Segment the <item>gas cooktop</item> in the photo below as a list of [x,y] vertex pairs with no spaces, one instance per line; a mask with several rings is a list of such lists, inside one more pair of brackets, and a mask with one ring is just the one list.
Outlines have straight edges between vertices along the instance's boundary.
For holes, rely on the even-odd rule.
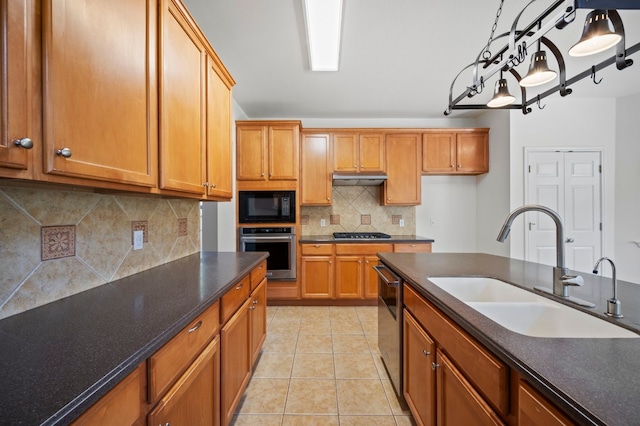
[[387,234],[379,232],[334,232],[333,235],[334,239],[388,239],[392,237]]

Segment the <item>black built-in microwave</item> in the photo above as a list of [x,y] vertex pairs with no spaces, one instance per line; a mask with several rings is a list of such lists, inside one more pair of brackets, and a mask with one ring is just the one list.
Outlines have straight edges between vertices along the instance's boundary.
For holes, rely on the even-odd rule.
[[239,223],[288,223],[295,224],[296,218],[296,208],[295,191],[239,191]]

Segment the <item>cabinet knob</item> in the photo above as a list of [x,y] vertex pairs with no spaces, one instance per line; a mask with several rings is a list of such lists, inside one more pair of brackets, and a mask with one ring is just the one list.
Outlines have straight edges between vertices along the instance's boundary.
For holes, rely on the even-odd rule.
[[386,199],[389,201],[392,199],[389,197]]
[[458,168],[461,168],[463,166],[460,164],[458,164]]
[[56,155],[61,156],[65,158],[69,158],[72,156],[72,152],[71,149],[65,147],[56,151]]
[[261,177],[264,177],[264,172],[262,172],[261,175]]
[[353,168],[357,168],[357,165],[355,164],[354,163]]
[[26,149],[31,149],[33,146],[33,141],[29,138],[22,138],[20,139],[15,139],[13,142],[14,145]]
[[255,307],[257,306],[253,305],[249,307],[250,310],[254,310],[257,308]]
[[210,185],[212,186],[211,187],[215,189],[217,186],[215,183]]
[[243,285],[244,284],[240,284],[234,289],[238,290],[242,289]]
[[194,326],[188,330],[188,333],[190,333],[194,332],[200,328],[203,322],[200,319]]
[[441,366],[441,365],[435,362],[432,362],[431,365],[432,369],[435,370]]
[[269,177],[272,177],[274,175],[271,173],[269,173]]
[[330,260],[327,262],[330,264],[332,264],[332,261]]
[[207,182],[206,182],[202,185],[205,187],[209,187],[209,183]]
[[327,200],[328,201],[332,200],[328,197]]
[[360,264],[362,264],[362,261],[360,260],[357,262]]
[[423,350],[423,355],[425,356],[429,356],[431,352],[426,350]]
[[452,164],[451,163],[450,168],[454,168],[454,165]]

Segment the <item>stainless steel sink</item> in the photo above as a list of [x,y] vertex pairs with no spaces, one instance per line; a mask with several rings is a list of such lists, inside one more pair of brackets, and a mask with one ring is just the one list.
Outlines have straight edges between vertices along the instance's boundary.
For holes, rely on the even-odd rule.
[[534,337],[561,338],[639,338],[638,334],[605,320],[541,296],[503,281],[484,277],[428,277],[429,281],[495,322],[514,332]]

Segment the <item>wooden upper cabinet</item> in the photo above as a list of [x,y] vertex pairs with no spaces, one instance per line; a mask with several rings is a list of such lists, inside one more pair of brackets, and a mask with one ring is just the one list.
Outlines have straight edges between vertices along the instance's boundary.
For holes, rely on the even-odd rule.
[[422,149],[422,173],[427,174],[480,174],[488,172],[488,130],[482,129],[476,131],[454,132],[435,132],[423,134]]
[[207,123],[206,127],[207,147],[207,198],[230,200],[233,194],[232,171],[231,132],[231,84],[219,75],[222,71],[214,59],[208,55],[207,60]]
[[172,0],[163,0],[160,23],[161,44],[160,71],[160,122],[160,188],[204,195],[205,191],[206,104],[206,53],[205,46],[183,8]]
[[300,205],[331,205],[332,190],[331,171],[331,147],[329,134],[303,134],[301,138],[301,192]]
[[382,205],[419,205],[421,201],[421,186],[420,165],[421,153],[420,134],[414,133],[408,133],[406,134],[387,134],[385,140],[385,149],[387,161],[387,168],[388,180],[383,184],[382,199]]
[[261,181],[278,180],[287,180],[294,181],[298,179],[298,164],[300,132],[300,122],[294,121],[268,122],[252,121],[238,121],[236,134],[237,152],[237,180]]
[[334,167],[334,171],[345,171],[362,172],[369,171],[373,172],[378,171],[385,171],[384,136],[382,133],[333,133]]
[[0,2],[0,50],[4,59],[0,64],[0,176],[21,177],[31,177],[28,172],[31,167],[32,155],[31,147],[40,142],[28,127],[31,110],[29,100],[34,97],[30,85],[30,72],[29,61],[33,16],[27,0],[9,0]]
[[157,92],[156,69],[157,9],[155,0],[116,0],[107,2],[90,0],[64,1],[46,0],[42,2],[43,75],[43,148],[44,172],[52,174],[94,179],[152,187],[157,185]]

